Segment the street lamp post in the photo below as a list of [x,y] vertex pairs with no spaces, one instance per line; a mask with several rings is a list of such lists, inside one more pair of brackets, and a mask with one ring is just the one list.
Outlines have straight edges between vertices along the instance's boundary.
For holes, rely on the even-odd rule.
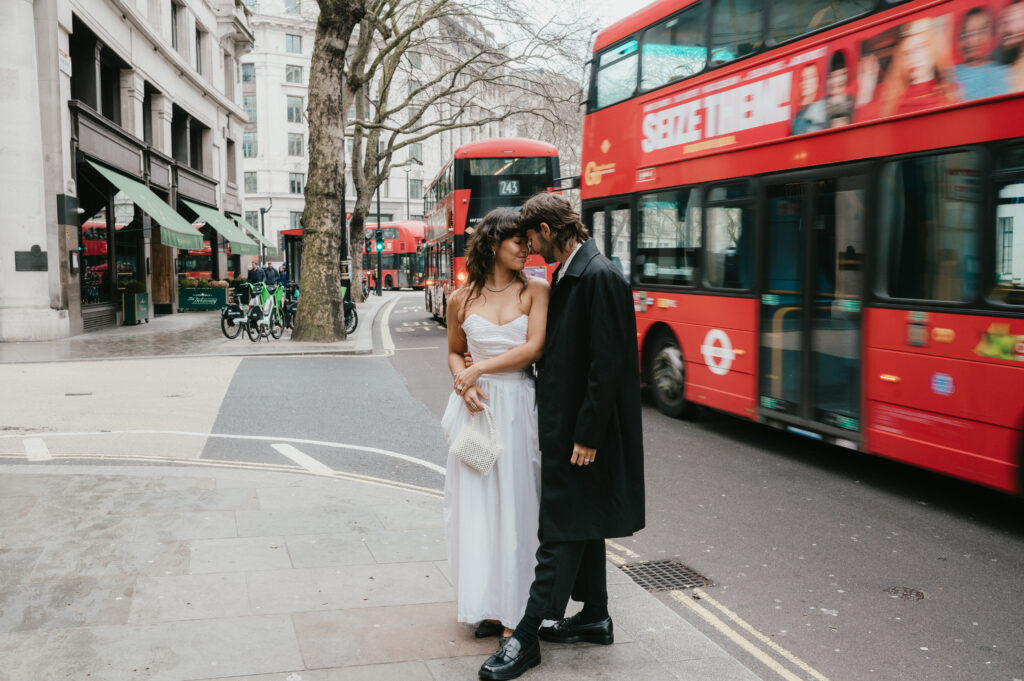
[[[260,227],[261,235],[265,241],[266,232],[265,231],[265,215],[271,210],[273,201],[271,196],[268,206],[266,208],[260,207]],[[260,247],[260,265],[262,266],[266,259],[266,249],[265,242],[261,240]]]

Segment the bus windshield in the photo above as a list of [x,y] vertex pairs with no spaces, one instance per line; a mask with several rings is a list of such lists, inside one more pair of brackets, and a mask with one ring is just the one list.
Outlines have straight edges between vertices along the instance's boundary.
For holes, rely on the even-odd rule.
[[465,159],[462,187],[471,191],[468,225],[476,224],[488,212],[496,207],[522,204],[525,199],[537,193],[545,191],[553,184],[555,170],[551,157],[532,157],[528,158],[497,158]]

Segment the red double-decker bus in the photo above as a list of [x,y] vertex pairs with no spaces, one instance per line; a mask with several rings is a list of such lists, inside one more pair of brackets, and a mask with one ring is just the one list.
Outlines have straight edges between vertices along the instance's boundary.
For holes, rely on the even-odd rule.
[[641,369],[659,409],[683,417],[698,404],[856,450],[880,455],[1007,491],[1021,491],[1024,417],[1024,5],[1020,0],[741,2],[737,3],[661,0],[610,27],[596,37],[584,130],[581,193],[584,219],[602,251],[619,264],[634,290]]
[[[383,223],[379,227],[384,247],[380,255],[381,263],[381,281],[383,289],[392,290],[403,288],[419,289],[423,287],[425,278],[424,253],[424,239],[425,223],[420,221],[407,220]],[[366,287],[375,288],[376,282],[378,254],[375,248],[378,232],[377,225],[366,225],[364,232],[364,244],[363,277]]]
[[[558,150],[550,144],[520,138],[499,138],[470,143],[459,147],[425,191],[427,278],[425,288],[426,309],[436,318],[445,319],[448,297],[466,281],[465,254],[467,232],[491,210],[498,207],[519,208],[531,195],[554,188],[559,174]],[[526,274],[550,279],[550,270],[539,255],[530,255],[526,263]]]

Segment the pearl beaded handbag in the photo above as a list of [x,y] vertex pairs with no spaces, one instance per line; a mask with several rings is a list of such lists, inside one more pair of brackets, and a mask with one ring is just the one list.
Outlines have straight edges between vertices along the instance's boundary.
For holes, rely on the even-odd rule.
[[483,412],[486,416],[488,425],[488,434],[481,432],[473,421],[465,424],[459,432],[450,447],[449,452],[467,465],[483,475],[488,475],[501,452],[501,447],[497,440],[497,427],[492,413],[489,408],[484,407]]

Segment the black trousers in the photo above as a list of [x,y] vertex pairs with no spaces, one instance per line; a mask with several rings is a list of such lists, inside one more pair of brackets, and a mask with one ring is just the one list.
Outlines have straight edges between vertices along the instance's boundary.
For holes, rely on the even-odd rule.
[[606,552],[604,539],[582,541],[550,542],[542,541],[536,553],[537,563],[534,582],[531,586],[525,615],[556,621],[564,617],[569,598],[591,606],[607,607],[607,598]]

